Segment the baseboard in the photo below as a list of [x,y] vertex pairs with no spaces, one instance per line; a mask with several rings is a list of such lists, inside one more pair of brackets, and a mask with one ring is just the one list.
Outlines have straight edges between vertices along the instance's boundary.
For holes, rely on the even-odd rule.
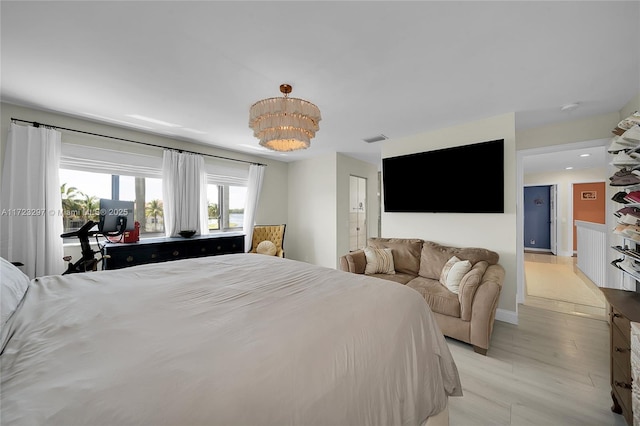
[[498,308],[496,311],[496,314],[495,319],[504,322],[516,325],[518,325],[518,315],[516,311],[511,311]]
[[541,248],[525,247],[524,250],[525,252],[534,253],[541,253],[550,254],[552,253],[550,249]]

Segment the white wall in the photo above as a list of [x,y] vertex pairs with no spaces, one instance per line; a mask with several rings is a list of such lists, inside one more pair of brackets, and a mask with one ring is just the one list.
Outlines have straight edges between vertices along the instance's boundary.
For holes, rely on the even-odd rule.
[[[382,214],[382,237],[420,238],[446,245],[462,247],[483,247],[497,252],[500,256],[500,264],[505,268],[506,274],[498,308],[513,320],[516,314],[516,196],[515,177],[516,173],[515,152],[515,120],[513,112],[494,117],[404,138],[384,141],[382,147],[382,158],[414,153],[499,139],[505,139],[504,163],[505,183],[505,213],[499,214],[383,213]],[[452,188],[452,192],[474,190],[472,176],[467,188]],[[448,172],[455,173],[464,172],[451,165]]]
[[337,240],[336,236],[337,222],[337,207],[336,184],[337,162],[336,154],[332,153],[308,160],[302,160],[289,163],[288,174],[288,194],[289,199],[288,210],[288,223],[285,237],[286,257],[326,267],[335,268],[337,252]]
[[608,139],[612,136],[611,131],[620,120],[620,112],[612,112],[612,113],[575,120],[553,125],[523,130],[519,130],[516,135],[517,145],[517,150],[537,148],[602,139]]
[[607,183],[609,174],[607,167],[602,168],[575,170],[566,170],[524,175],[524,186],[536,186],[557,185],[558,239],[558,255],[563,256],[573,256],[573,229],[572,225],[573,219],[572,201],[573,193],[573,184],[580,183],[599,182],[603,182]]

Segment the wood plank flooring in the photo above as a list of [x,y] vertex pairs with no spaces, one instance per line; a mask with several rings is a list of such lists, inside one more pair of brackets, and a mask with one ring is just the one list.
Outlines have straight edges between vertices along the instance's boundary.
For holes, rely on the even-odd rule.
[[450,426],[489,425],[566,425],[621,426],[626,424],[623,417],[612,412],[609,381],[609,333],[608,324],[605,320],[551,311],[530,306],[519,305],[519,325],[496,321],[490,347],[487,356],[476,354],[470,345],[447,338],[448,343],[460,373],[464,396],[450,398]]
[[539,307],[545,309],[602,319],[606,318],[607,313],[606,302],[602,293],[596,285],[577,268],[577,257],[565,257],[542,253],[524,253],[526,282],[525,280],[525,305]]

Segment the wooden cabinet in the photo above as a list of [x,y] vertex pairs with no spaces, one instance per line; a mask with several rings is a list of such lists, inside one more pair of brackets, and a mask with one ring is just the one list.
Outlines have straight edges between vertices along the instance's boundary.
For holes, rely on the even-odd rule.
[[609,304],[610,346],[610,373],[612,405],[611,410],[617,413],[622,414],[629,425],[633,425],[632,392],[631,357],[631,322],[640,322],[640,293],[629,291],[606,288],[601,288]]
[[104,248],[104,254],[110,256],[105,261],[105,269],[116,269],[143,264],[198,257],[237,253],[244,253],[244,235],[240,233],[222,233],[184,238],[180,237],[170,238],[154,238],[144,239],[134,243],[107,243]]

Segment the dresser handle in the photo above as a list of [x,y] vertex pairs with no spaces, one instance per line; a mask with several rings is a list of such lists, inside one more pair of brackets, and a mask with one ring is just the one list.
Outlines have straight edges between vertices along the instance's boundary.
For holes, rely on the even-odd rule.
[[152,260],[153,259],[157,258],[157,254],[155,253],[154,252],[151,256]]
[[176,250],[172,252],[173,256],[177,256],[179,255],[179,251]]
[[621,353],[630,351],[630,348],[625,348],[615,347],[615,351]]
[[615,385],[624,389],[632,389],[632,385],[631,384],[622,382],[614,381],[614,383]]
[[133,257],[132,256],[128,256],[126,259],[127,262],[131,262],[133,261]]

